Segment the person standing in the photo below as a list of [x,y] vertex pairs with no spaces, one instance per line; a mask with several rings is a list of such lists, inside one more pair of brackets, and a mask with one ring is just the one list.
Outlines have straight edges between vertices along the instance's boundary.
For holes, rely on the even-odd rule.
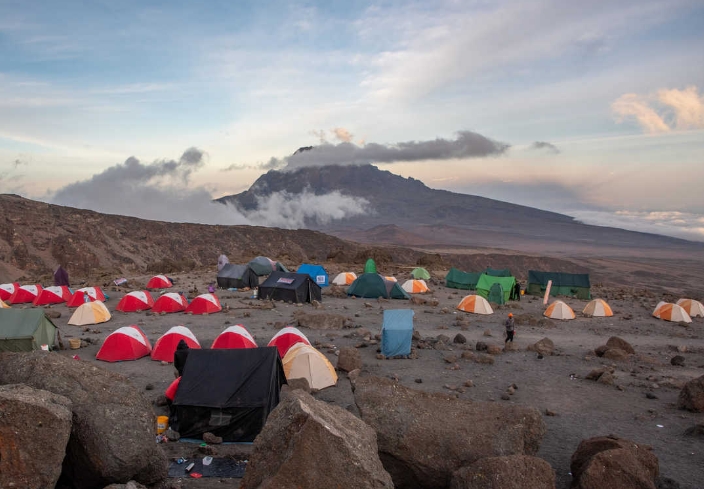
[[513,343],[515,328],[515,322],[512,313],[509,313],[507,318],[505,322],[506,335],[505,344],[509,341]]

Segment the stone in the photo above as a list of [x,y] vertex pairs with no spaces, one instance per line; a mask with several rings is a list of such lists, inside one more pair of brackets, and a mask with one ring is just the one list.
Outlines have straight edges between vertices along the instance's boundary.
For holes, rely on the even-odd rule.
[[147,399],[127,378],[90,363],[76,360],[57,354],[36,351],[27,353],[17,353],[7,352],[0,354],[0,384],[21,383],[67,397],[72,401],[72,427],[65,455],[62,479],[66,477],[76,489],[103,487],[112,483],[125,483],[131,480],[148,485],[166,478],[168,463],[164,453],[155,442],[154,434],[156,417]]
[[448,353],[443,356],[443,360],[447,363],[454,364],[458,359],[458,355],[454,353]]
[[546,337],[527,347],[527,351],[534,351],[540,354],[545,356],[553,354],[554,348],[554,342],[549,338]]
[[652,448],[646,445],[641,445],[629,440],[610,435],[605,437],[598,437],[582,440],[572,456],[570,466],[573,478],[572,487],[576,489],[607,488],[656,489],[655,481],[659,474],[659,465],[657,457],[652,453]]
[[222,444],[223,440],[222,437],[217,436],[210,432],[205,432],[202,437],[203,441],[209,444]]
[[20,384],[0,385],[0,488],[22,488],[33,489],[54,488],[62,471],[62,464],[72,425],[71,401],[66,397]]
[[477,363],[482,364],[487,364],[492,365],[496,362],[493,356],[485,354],[479,354],[474,357],[474,361]]
[[603,374],[609,372],[607,373],[613,374],[614,370],[613,368],[609,367],[600,367],[602,368],[595,369],[590,372],[585,378],[587,380],[591,380],[598,381],[599,379]]
[[483,335],[484,336],[491,337],[492,335],[492,333],[490,329],[486,329],[488,330],[484,330]]
[[467,341],[465,336],[460,333],[459,333],[457,334],[456,334],[453,340],[453,343],[458,344],[465,344]]
[[475,356],[474,352],[467,350],[462,352],[461,357],[463,359],[469,360],[473,360]]
[[704,437],[704,424],[697,424],[687,429],[686,429],[684,433],[684,435],[689,436]]
[[555,489],[555,474],[549,463],[537,457],[522,455],[509,455],[511,456],[488,457],[475,462],[454,472],[450,485],[450,489]]
[[482,341],[478,341],[475,345],[476,352],[477,351],[486,351],[487,349],[487,345],[486,343]]
[[297,322],[299,327],[302,327],[317,330],[337,330],[342,329],[347,326],[351,326],[351,321],[346,317],[338,314],[322,313],[309,313],[303,310],[298,310],[293,313],[294,318]]
[[628,354],[626,351],[616,348],[609,348],[604,352],[603,357],[610,360],[619,361],[623,361],[628,359]]
[[670,360],[671,365],[676,366],[684,366],[685,364],[685,357],[680,355],[676,355]]
[[348,378],[350,381],[350,382],[354,383],[361,373],[361,371],[360,369],[356,369],[349,372],[348,373]]
[[393,483],[389,474],[385,471],[378,454],[377,436],[372,428],[349,412],[339,407],[320,401],[301,391],[294,391],[271,412],[262,431],[254,441],[253,452],[249,458],[247,469],[241,483],[241,489],[270,488],[332,488],[337,487],[364,488],[393,488]]
[[491,355],[498,355],[502,353],[502,349],[499,345],[489,344],[491,345],[487,345],[487,347],[486,352]]
[[293,378],[287,380],[287,384],[289,389],[293,391],[294,390],[302,390],[310,394],[311,390],[308,380],[305,378]]
[[429,393],[408,388],[384,378],[372,377],[361,377],[355,385],[354,396],[363,420],[377,431],[380,457],[385,467],[392,477],[396,488],[425,488],[448,487],[454,471],[485,457],[504,455],[531,455],[536,454],[545,431],[545,425],[539,412],[535,409],[507,404],[499,406],[492,403],[467,401],[456,399],[456,393]]
[[677,408],[695,412],[704,412],[704,375],[687,382],[680,392],[677,403]]
[[645,396],[649,399],[658,399],[658,396],[654,394],[651,392],[646,392]]
[[628,342],[616,336],[611,336],[607,341],[606,345],[609,349],[616,348],[622,350],[628,354],[635,354],[635,350]]
[[178,441],[180,438],[180,434],[176,431],[170,428],[168,428],[164,433],[164,434],[169,441]]
[[597,382],[600,383],[607,385],[614,385],[615,381],[614,377],[612,373],[608,371],[605,371],[597,380]]
[[598,347],[594,350],[595,354],[599,357],[602,357],[607,350],[610,348],[605,345],[603,345]]
[[358,349],[350,347],[344,347],[339,350],[339,355],[337,359],[337,369],[342,371],[349,372],[357,369],[361,369],[363,365],[360,353]]

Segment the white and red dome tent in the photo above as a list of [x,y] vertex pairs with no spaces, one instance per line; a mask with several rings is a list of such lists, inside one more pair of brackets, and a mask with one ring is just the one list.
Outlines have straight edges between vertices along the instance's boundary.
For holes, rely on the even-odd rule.
[[9,299],[18,287],[20,286],[18,282],[8,283],[0,284],[0,300],[5,301],[9,300]]
[[193,299],[186,309],[184,313],[199,315],[215,313],[221,311],[222,307],[218,298],[215,294],[207,293],[200,295]]
[[165,334],[158,339],[154,345],[151,355],[151,359],[157,361],[163,361],[172,363],[174,359],[174,353],[181,339],[184,339],[189,348],[196,349],[202,348],[195,336],[186,326],[174,326],[168,330]]
[[33,305],[38,306],[63,303],[68,301],[71,297],[71,292],[67,286],[51,286],[42,289],[33,302]]
[[23,285],[16,288],[15,292],[11,295],[7,301],[12,304],[32,303],[42,291],[42,286],[38,284],[36,285]]
[[239,324],[238,325],[230,326],[221,333],[217,337],[212,344],[211,349],[227,349],[250,348],[256,348],[257,345],[254,339],[246,328],[243,325]]
[[188,301],[182,294],[176,293],[165,293],[157,299],[152,307],[151,311],[155,313],[172,313],[184,311],[188,306]]
[[354,272],[342,272],[337,275],[332,282],[335,285],[350,285],[356,280],[357,276]]
[[309,341],[303,333],[295,327],[288,326],[281,329],[269,342],[267,346],[276,346],[282,359],[283,359],[290,348],[297,343],[303,343],[307,345],[311,345]]
[[660,302],[652,314],[653,316],[663,320],[674,322],[692,323],[692,319],[687,312],[682,306],[672,303]]
[[692,299],[682,298],[677,301],[676,304],[683,308],[688,314],[690,318],[699,317],[704,317],[704,305],[699,301]]
[[116,330],[106,337],[100,349],[96,355],[96,359],[108,362],[130,361],[138,359],[148,355],[152,350],[151,344],[141,329],[135,325],[130,325]]
[[85,287],[76,290],[67,302],[67,307],[78,307],[84,303],[97,301],[104,302],[106,299],[105,295],[99,287]]
[[151,278],[148,282],[146,286],[147,289],[160,289],[169,288],[173,286],[171,280],[165,275],[156,275]]
[[122,312],[137,312],[151,309],[154,304],[154,300],[148,291],[133,291],[125,295],[119,302],[116,307],[116,310]]
[[407,280],[402,286],[403,290],[409,293],[426,293],[430,291],[425,281],[421,279],[413,279],[411,280]]

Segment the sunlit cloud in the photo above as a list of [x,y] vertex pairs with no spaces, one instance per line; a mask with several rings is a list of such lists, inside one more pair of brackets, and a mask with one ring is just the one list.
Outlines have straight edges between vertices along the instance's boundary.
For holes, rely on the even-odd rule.
[[648,133],[669,132],[675,130],[704,129],[704,97],[700,96],[696,86],[690,86],[683,90],[675,89],[660,89],[655,94],[645,95],[640,95],[632,93],[622,95],[612,105],[612,110],[616,117],[617,122],[621,123],[633,119]]

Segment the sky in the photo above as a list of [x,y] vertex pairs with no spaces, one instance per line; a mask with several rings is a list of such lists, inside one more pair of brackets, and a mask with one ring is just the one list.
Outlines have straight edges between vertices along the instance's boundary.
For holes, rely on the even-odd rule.
[[[704,4],[699,0],[524,1],[520,0],[291,2],[71,1],[0,0],[0,191],[49,202],[147,218],[229,224],[260,222],[287,227],[300,227],[306,218],[325,220],[371,211],[363,200],[343,195],[276,195],[261,204],[258,216],[229,208],[214,208],[209,199],[243,191],[269,169],[291,170],[305,165],[371,163],[402,176],[420,179],[430,187],[478,195],[565,213],[587,223],[614,226],[704,241],[704,33]],[[298,147],[315,147],[294,155]]]

